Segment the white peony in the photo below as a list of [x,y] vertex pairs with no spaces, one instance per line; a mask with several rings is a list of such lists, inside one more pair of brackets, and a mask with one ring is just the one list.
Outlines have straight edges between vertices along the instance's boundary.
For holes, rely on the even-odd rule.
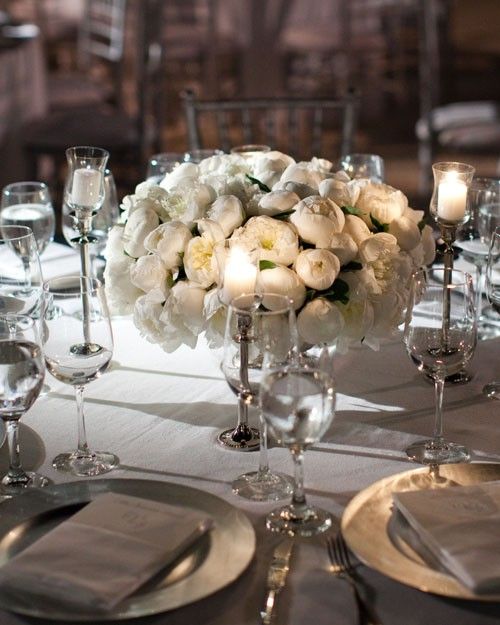
[[281,190],[291,192],[297,195],[300,199],[304,199],[310,196],[317,194],[317,190],[309,185],[292,181],[289,181],[283,184],[279,183],[273,187],[273,191]]
[[215,197],[213,189],[209,186],[193,180],[184,181],[171,189],[165,204],[165,209],[170,219],[181,221],[189,227],[192,227],[197,220],[203,217],[208,206],[214,201]]
[[257,210],[259,215],[273,216],[291,210],[300,200],[299,196],[293,192],[283,190],[279,190],[264,194],[260,197]]
[[341,265],[342,266],[346,265],[356,258],[358,251],[358,247],[351,235],[346,232],[335,233],[332,237],[327,247],[339,260]]
[[144,242],[145,248],[151,252],[158,254],[167,270],[171,270],[178,267],[182,264],[182,256],[189,241],[192,237],[191,232],[187,226],[179,221],[171,221],[160,225],[147,236]]
[[434,261],[436,253],[436,245],[433,230],[430,226],[426,225],[423,229],[421,235],[421,240],[423,248],[423,265],[430,265]]
[[421,235],[417,224],[409,218],[404,215],[393,220],[389,225],[389,233],[393,235],[396,239],[400,248],[406,251],[409,251],[415,248],[421,242]]
[[325,249],[306,249],[299,254],[295,262],[295,270],[306,286],[318,290],[324,290],[330,287],[338,276],[340,269],[340,261],[333,253]]
[[[174,316],[181,319],[184,326],[196,336],[203,330],[205,319],[203,314],[204,308],[204,300],[206,293],[205,289],[187,281],[179,281],[171,289],[169,298],[165,304],[162,316],[163,320],[169,319],[171,320]],[[181,322],[177,319],[177,326]]]
[[361,187],[359,196],[355,206],[362,211],[364,220],[369,224],[371,223],[370,214],[379,222],[383,224],[390,224],[393,220],[402,216],[408,207],[408,201],[405,195],[400,191],[386,184],[370,182]]
[[345,217],[342,211],[332,200],[318,196],[311,196],[302,200],[297,204],[294,212],[290,217],[291,223],[296,227],[300,237],[305,241],[315,245],[316,247],[327,248],[334,234],[341,232],[344,227],[345,221]]
[[296,273],[292,270],[283,266],[279,266],[274,268],[266,269],[260,272],[259,277],[260,288],[263,293],[267,293],[287,296],[292,300],[294,309],[297,310],[303,305],[306,295],[306,290],[304,284]]
[[222,244],[224,240],[224,235],[222,229],[217,223],[210,220],[201,220],[198,224],[198,228],[202,236],[194,237],[187,244],[184,256],[184,268],[188,279],[202,287],[207,288],[217,282],[219,274],[216,252],[217,246]]
[[201,177],[206,176],[233,177],[239,174],[251,174],[251,169],[248,162],[242,157],[236,154],[223,154],[221,155],[215,155],[204,160],[199,163],[199,172]]
[[120,257],[113,258],[107,261],[104,273],[105,289],[109,307],[112,314],[121,315],[126,315],[133,312],[135,302],[143,293],[143,291],[134,286],[130,280],[130,268],[136,263],[133,259],[122,253]]
[[239,227],[243,222],[245,215],[241,201],[235,195],[222,195],[215,200],[207,212],[207,217],[220,225],[224,233],[224,237],[229,237],[235,229]]
[[124,226],[120,225],[114,225],[109,231],[104,255],[107,261],[108,262],[122,259],[124,255],[124,246],[123,242]]
[[156,212],[149,208],[140,208],[131,214],[125,226],[123,234],[124,248],[125,252],[132,258],[139,258],[148,252],[144,246],[144,241],[148,234],[154,230],[159,224],[159,218]]
[[287,167],[295,163],[295,160],[290,156],[278,151],[272,151],[259,154],[253,159],[253,176],[270,188],[280,180],[282,174]]
[[153,343],[159,343],[164,349],[165,333],[165,327],[161,320],[161,315],[163,311],[163,303],[157,299],[155,292],[151,292],[138,298],[135,303],[133,320],[135,325],[143,336],[149,341]]
[[318,297],[307,304],[297,316],[297,327],[300,337],[307,343],[312,345],[323,344],[330,344],[334,342],[342,331],[344,327],[345,323],[343,316],[338,307],[333,303],[321,297]]
[[168,191],[170,191],[182,183],[190,182],[196,180],[199,176],[199,169],[197,164],[190,162],[186,162],[178,165],[170,172],[165,175],[159,186]]
[[293,263],[298,255],[299,247],[297,234],[293,227],[289,224],[266,216],[251,217],[245,225],[234,232],[231,238],[247,250],[258,249],[260,260],[266,260],[285,265],[289,265]]
[[147,293],[157,288],[166,296],[169,289],[168,280],[171,276],[160,257],[154,254],[140,257],[130,268],[130,280],[133,285]]
[[370,237],[372,233],[362,219],[354,215],[349,214],[345,216],[345,222],[343,232],[349,235],[354,241],[358,246],[365,240]]
[[220,300],[218,288],[214,288],[205,293],[204,302],[204,307],[203,314],[206,321],[206,339],[209,347],[214,348],[222,347],[224,342],[224,337],[227,314],[227,307]]
[[323,197],[331,199],[339,206],[355,206],[360,193],[360,189],[358,185],[353,185],[350,180],[344,181],[337,178],[327,178],[320,183],[319,188],[319,194]]
[[307,185],[317,191],[319,185],[324,176],[319,171],[310,169],[306,163],[293,163],[287,167],[280,178],[279,183],[282,187],[288,182],[292,182]]

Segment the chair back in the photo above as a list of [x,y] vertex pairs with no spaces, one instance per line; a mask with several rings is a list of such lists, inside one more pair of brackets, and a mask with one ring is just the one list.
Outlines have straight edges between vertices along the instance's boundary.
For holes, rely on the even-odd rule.
[[205,147],[219,147],[226,151],[236,145],[253,143],[270,145],[272,149],[277,149],[289,153],[299,159],[307,159],[313,156],[336,157],[353,151],[358,100],[357,94],[350,92],[344,97],[339,99],[311,98],[263,98],[239,100],[198,100],[192,91],[185,91],[182,95],[184,101],[189,143],[189,148],[193,150]]

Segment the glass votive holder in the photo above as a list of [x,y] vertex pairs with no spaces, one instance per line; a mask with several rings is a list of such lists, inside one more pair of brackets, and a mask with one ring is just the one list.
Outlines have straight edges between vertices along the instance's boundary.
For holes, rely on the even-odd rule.
[[153,180],[158,183],[162,180],[164,176],[172,171],[180,164],[185,161],[185,154],[180,152],[165,152],[152,155],[149,159],[147,167],[146,178],[149,180]]
[[368,179],[373,182],[380,183],[384,182],[385,170],[384,161],[382,157],[376,154],[360,153],[353,153],[342,156],[339,162],[339,167],[347,173],[351,179],[360,178]]
[[470,212],[469,189],[476,169],[472,165],[458,162],[440,162],[433,165],[434,187],[430,203],[430,213],[440,226],[452,228],[465,223],[470,219]]

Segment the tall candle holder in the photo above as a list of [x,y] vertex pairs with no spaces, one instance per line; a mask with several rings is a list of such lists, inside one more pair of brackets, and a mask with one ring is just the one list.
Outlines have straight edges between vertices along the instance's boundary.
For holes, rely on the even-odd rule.
[[[89,244],[97,242],[97,238],[90,234],[92,227],[92,218],[103,204],[105,191],[104,186],[104,176],[109,154],[106,150],[100,148],[87,146],[79,146],[66,149],[66,156],[68,164],[68,172],[64,192],[64,200],[71,210],[79,236],[72,240],[80,247],[81,276],[90,278],[92,274],[90,259]],[[90,336],[90,306],[87,296],[82,294],[84,343],[73,347],[83,356],[95,353],[100,347],[92,343]]]

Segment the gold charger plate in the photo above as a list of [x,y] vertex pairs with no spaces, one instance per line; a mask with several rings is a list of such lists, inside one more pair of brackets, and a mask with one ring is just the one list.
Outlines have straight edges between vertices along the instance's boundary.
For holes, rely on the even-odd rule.
[[349,547],[363,563],[395,580],[423,591],[450,597],[483,601],[500,602],[500,594],[475,595],[454,577],[445,571],[426,563],[414,549],[403,539],[405,527],[398,515],[393,513],[392,492],[476,484],[500,479],[500,464],[488,463],[459,464],[440,466],[438,476],[432,477],[428,468],[416,469],[382,479],[357,494],[349,503],[343,515],[341,525],[342,533]]
[[203,598],[221,589],[239,577],[253,558],[255,547],[255,533],[249,520],[244,514],[222,499],[197,489],[167,482],[133,479],[97,479],[55,485],[26,492],[2,503],[0,517],[0,567],[22,550],[100,494],[111,492],[130,495],[198,510],[210,515],[214,521],[214,528],[191,547],[169,568],[165,569],[109,613],[83,612],[76,613],[70,608],[40,600],[35,603],[32,599],[0,592],[0,608],[27,615],[65,621],[90,621],[119,620],[155,614],[183,606]]

